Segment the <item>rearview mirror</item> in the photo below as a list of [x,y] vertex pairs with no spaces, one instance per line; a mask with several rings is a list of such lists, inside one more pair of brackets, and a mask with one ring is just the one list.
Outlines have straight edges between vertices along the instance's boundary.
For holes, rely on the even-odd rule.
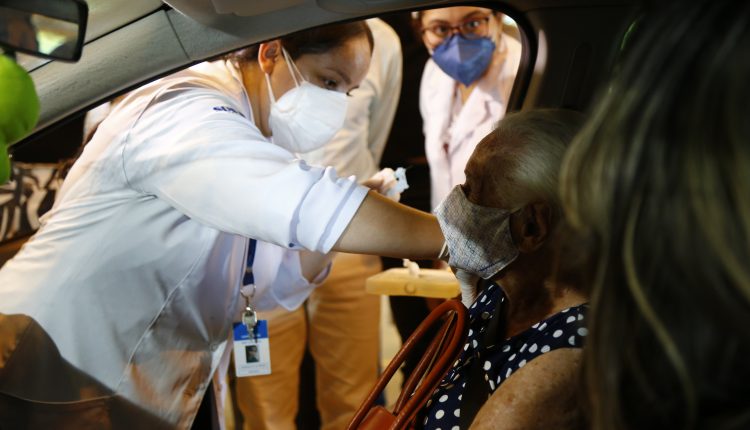
[[80,58],[84,41],[88,11],[86,3],[82,0],[3,0],[0,4],[0,45],[5,51],[16,52],[22,52],[27,54],[66,61],[76,61]]

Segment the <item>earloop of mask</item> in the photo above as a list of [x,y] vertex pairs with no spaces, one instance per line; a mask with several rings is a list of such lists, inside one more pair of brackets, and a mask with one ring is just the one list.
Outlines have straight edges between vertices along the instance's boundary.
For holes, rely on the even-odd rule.
[[[291,59],[291,58],[286,49],[282,47],[282,54],[287,64],[287,66],[294,81],[296,86],[300,86],[299,80],[295,74],[299,74],[300,78],[304,81],[304,78],[301,73],[297,68],[295,63]],[[273,92],[270,80],[270,75],[267,73],[265,73],[265,78],[270,99],[273,103],[277,102]]]
[[[290,66],[290,71],[296,85],[296,86],[300,86],[300,81],[306,81],[306,80],[299,70],[296,65],[292,60],[291,57],[285,48],[282,47],[282,53],[284,56],[285,60]],[[298,79],[296,75],[299,75],[299,81]]]
[[490,39],[496,44],[496,49],[499,53],[504,54],[507,49],[503,42],[502,33],[502,19],[500,19],[495,15],[493,15],[489,31],[490,31]]
[[267,73],[265,73],[265,78],[269,95],[270,99],[272,103],[276,103],[276,99],[273,93],[272,86],[271,88],[270,75]]

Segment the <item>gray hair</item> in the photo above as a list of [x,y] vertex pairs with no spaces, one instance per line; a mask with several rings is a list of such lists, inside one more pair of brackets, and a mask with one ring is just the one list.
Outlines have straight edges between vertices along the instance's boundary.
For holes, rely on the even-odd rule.
[[564,109],[536,109],[528,111],[508,114],[498,124],[496,128],[489,136],[492,142],[487,148],[489,157],[496,158],[498,162],[494,183],[508,209],[518,209],[530,203],[541,201],[552,205],[556,216],[561,216],[559,189],[559,171],[566,150],[583,123],[584,117],[581,113]]

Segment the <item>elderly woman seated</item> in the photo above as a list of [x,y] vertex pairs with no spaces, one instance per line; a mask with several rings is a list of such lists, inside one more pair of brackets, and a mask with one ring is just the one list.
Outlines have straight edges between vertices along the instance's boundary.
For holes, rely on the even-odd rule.
[[462,285],[464,303],[469,307],[470,331],[461,355],[426,405],[418,422],[427,429],[486,428],[499,429],[568,429],[581,427],[581,417],[577,395],[582,347],[585,336],[586,297],[572,273],[569,252],[561,252],[561,210],[558,197],[558,174],[563,154],[582,122],[581,115],[572,111],[546,109],[508,115],[477,147],[466,166],[466,183],[456,187],[435,211],[445,235],[450,265],[456,270]]

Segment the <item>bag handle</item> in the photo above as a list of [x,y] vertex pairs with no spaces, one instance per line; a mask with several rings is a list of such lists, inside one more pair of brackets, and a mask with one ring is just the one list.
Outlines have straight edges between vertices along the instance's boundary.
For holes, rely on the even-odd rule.
[[[416,393],[417,389],[420,384],[428,384],[432,381],[425,381],[429,376],[430,369],[434,369],[438,367],[434,365],[437,358],[440,357],[447,347],[446,338],[452,334],[451,329],[455,320],[454,315],[454,311],[447,311],[442,327],[437,332],[422,357],[409,377],[404,383],[401,393],[393,408],[393,413],[398,414],[406,405],[407,401],[413,397]],[[438,384],[443,375],[439,375]]]
[[393,412],[388,412],[380,408],[377,412],[381,417],[385,411],[392,419],[387,419],[387,424],[379,424],[386,428],[394,430],[406,428],[414,419],[418,410],[424,405],[455,360],[466,340],[468,328],[468,315],[465,306],[458,300],[447,300],[434,309],[407,340],[386,368],[371,391],[350,422],[348,428],[350,430],[358,429],[370,412],[379,395],[405,360],[409,356],[420,339],[425,336],[433,325],[442,322],[442,326],[405,384]]

